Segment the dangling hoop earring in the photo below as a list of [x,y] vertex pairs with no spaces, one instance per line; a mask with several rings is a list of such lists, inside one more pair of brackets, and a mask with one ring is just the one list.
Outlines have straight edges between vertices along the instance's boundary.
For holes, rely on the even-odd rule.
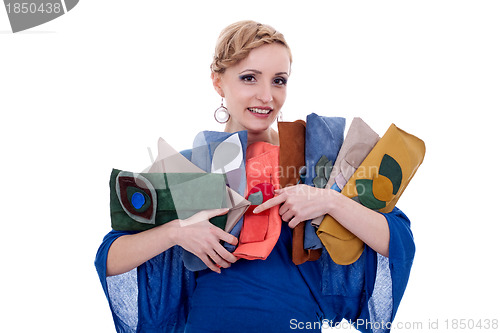
[[230,115],[227,108],[223,105],[223,100],[222,98],[220,107],[217,108],[214,113],[214,117],[217,122],[221,124],[227,123],[230,117]]

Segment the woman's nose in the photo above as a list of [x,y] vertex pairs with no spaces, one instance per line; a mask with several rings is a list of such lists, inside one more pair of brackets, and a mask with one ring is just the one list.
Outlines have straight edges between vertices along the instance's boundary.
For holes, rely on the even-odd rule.
[[265,84],[263,84],[260,88],[258,92],[257,98],[262,102],[265,103],[269,103],[273,101],[273,99],[271,85]]

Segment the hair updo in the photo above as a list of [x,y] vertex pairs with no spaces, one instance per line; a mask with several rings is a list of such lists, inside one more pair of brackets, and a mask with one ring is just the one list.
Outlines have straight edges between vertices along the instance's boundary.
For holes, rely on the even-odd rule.
[[211,72],[224,73],[226,68],[230,67],[247,57],[250,51],[265,44],[278,43],[286,47],[290,57],[290,63],[292,58],[290,49],[283,35],[270,26],[259,23],[249,20],[234,23],[225,28],[221,33],[217,41],[213,61],[211,65]]

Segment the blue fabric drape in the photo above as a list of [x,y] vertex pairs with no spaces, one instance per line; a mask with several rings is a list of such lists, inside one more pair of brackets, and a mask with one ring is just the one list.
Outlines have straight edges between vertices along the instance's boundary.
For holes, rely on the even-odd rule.
[[[319,261],[309,262],[296,266],[305,282],[304,288],[309,289],[321,310],[320,318],[333,323],[340,322],[343,318],[355,324],[360,332],[387,332],[382,323],[392,322],[400,303],[407,284],[415,250],[409,219],[397,207],[390,213],[383,214],[387,219],[391,234],[389,258],[382,257],[366,246],[362,256],[352,265],[336,265],[325,250]],[[182,259],[182,249],[174,247],[130,272],[118,276],[106,277],[106,261],[109,247],[114,240],[127,233],[112,231],[105,237],[96,257],[95,264],[106,296],[109,302],[117,332],[183,332],[191,304],[191,299],[195,286],[195,274],[184,267]],[[266,284],[268,279],[273,279],[273,275],[262,273],[254,273],[262,278],[259,283]],[[242,311],[240,321],[255,320],[255,318],[246,318]],[[289,302],[301,302],[291,298]]]

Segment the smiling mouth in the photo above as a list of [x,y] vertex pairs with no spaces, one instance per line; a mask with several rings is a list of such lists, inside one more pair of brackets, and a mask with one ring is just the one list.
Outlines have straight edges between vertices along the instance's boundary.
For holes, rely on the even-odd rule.
[[272,112],[272,109],[268,109],[254,108],[248,108],[249,111],[253,113],[262,114],[268,114]]

